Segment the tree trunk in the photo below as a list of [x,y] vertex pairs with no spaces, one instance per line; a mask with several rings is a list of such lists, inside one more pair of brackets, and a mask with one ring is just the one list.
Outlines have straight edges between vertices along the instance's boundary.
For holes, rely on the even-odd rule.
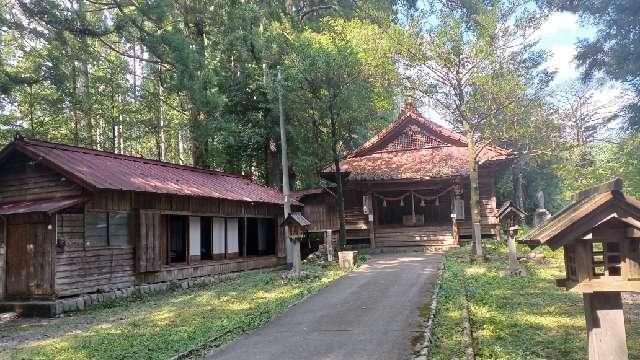
[[166,161],[166,151],[165,128],[165,117],[163,104],[162,100],[163,96],[163,90],[160,78],[157,82],[158,90],[158,132],[157,136],[158,152],[158,159],[161,161]]
[[524,180],[522,171],[522,167],[520,161],[517,161],[512,168],[512,179],[514,195],[514,200],[516,205],[519,209],[524,210],[524,201],[523,180]]
[[469,173],[470,177],[470,206],[472,225],[472,236],[474,252],[476,257],[480,258],[483,254],[481,239],[481,220],[480,207],[479,184],[479,179],[477,157],[477,151],[474,137],[474,133],[468,121],[463,121],[463,127],[465,131],[467,140]]
[[266,181],[268,186],[273,187],[280,187],[281,183],[280,178],[281,169],[281,165],[278,159],[278,154],[274,139],[269,138],[265,144],[266,170]]
[[178,124],[178,161],[181,166],[185,163],[185,159],[184,132],[182,125]]
[[334,112],[331,110],[331,125],[332,147],[333,157],[335,169],[336,185],[336,206],[338,210],[339,224],[339,237],[337,247],[339,252],[346,244],[346,233],[345,214],[344,199],[342,179],[340,168],[340,157],[338,153],[338,143],[337,126]]

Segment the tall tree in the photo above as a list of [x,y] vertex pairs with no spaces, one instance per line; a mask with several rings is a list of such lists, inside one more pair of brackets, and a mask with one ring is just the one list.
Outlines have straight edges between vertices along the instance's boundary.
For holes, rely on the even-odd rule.
[[[624,83],[632,88],[636,95],[640,97],[640,48],[637,40],[640,35],[640,2],[633,0],[538,0],[539,3],[554,10],[577,12],[583,21],[596,27],[597,31],[594,37],[579,40],[576,59],[582,70],[584,80],[590,80],[599,75],[603,75],[611,79]],[[626,109],[628,113],[628,126],[630,130],[640,131],[640,106],[636,100],[627,104]]]
[[515,138],[524,139],[522,132],[536,128],[531,126],[523,126],[526,119],[534,123],[541,118],[532,115],[532,109],[540,107],[540,101],[535,95],[541,84],[549,80],[548,75],[534,71],[544,58],[544,53],[534,51],[528,36],[541,22],[541,17],[526,0],[484,1],[473,0],[464,2],[436,1],[412,22],[412,29],[417,39],[417,46],[408,48],[408,73],[413,90],[429,98],[451,124],[465,134],[467,142],[470,185],[470,200],[473,241],[476,256],[482,256],[478,160],[484,146],[489,144],[500,145]]
[[333,181],[337,184],[336,203],[340,223],[339,246],[346,244],[346,231],[344,215],[343,175],[340,169],[340,159],[362,139],[358,139],[358,133],[349,130],[366,128],[373,118],[380,118],[385,115],[385,111],[393,109],[393,84],[397,77],[397,71],[392,61],[393,45],[385,36],[384,32],[375,25],[361,20],[325,20],[321,25],[321,31],[317,32],[308,30],[302,33],[296,43],[293,53],[285,63],[285,69],[289,69],[290,92],[297,119],[294,123],[299,127],[298,134],[303,131],[308,134],[302,138],[305,144],[316,143],[330,150],[334,173]]

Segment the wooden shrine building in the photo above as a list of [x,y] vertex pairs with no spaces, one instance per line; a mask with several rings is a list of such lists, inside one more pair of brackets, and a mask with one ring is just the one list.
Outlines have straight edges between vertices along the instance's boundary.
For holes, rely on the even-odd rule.
[[[471,227],[469,205],[469,178],[466,140],[464,136],[441,126],[425,118],[412,106],[407,106],[393,123],[341,160],[341,171],[343,175],[348,244],[361,244],[361,246],[388,247],[444,248],[458,245],[459,238],[471,238]],[[505,150],[481,145],[478,158],[479,168],[482,227],[483,235],[495,235],[498,224],[495,193],[495,180],[498,173],[511,163],[512,154]],[[297,193],[295,198],[304,204],[304,216],[312,222],[309,231],[338,230],[338,223],[334,191],[331,187],[307,190]],[[334,166],[323,169],[322,177],[335,181]]]
[[18,137],[0,152],[0,302],[46,300],[125,289],[138,285],[174,281],[283,264],[285,254],[282,228],[283,196],[279,191],[259,185],[242,176],[60,144],[29,140]]

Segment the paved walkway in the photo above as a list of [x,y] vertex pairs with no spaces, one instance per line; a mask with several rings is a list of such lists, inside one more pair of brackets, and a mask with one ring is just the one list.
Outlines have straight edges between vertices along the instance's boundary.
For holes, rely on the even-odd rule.
[[440,254],[405,253],[374,256],[360,269],[336,281],[309,298],[280,315],[264,326],[209,354],[208,359],[296,360],[305,359],[339,360],[344,359],[390,360],[410,358],[412,351],[411,340],[418,332],[423,330],[419,315],[419,308],[430,296],[442,258]]

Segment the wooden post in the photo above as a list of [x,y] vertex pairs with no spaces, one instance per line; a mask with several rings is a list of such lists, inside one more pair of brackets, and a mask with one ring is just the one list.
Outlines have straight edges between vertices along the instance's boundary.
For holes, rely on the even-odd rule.
[[243,225],[244,232],[243,230],[243,252],[242,256],[245,257],[247,256],[247,233],[248,229],[247,218],[245,215]]
[[295,238],[297,239],[292,239],[293,245],[293,270],[296,275],[300,275],[301,271],[301,260],[300,243],[302,239],[300,238]]
[[325,230],[325,245],[327,253],[327,260],[331,262],[333,261],[333,255],[332,236],[332,230]]
[[593,293],[584,293],[583,296],[585,315],[588,334],[589,360],[628,360],[628,354],[622,301],[620,292],[595,292]]
[[459,232],[456,220],[455,218],[452,218],[452,234],[454,245],[459,245]]
[[[283,186],[282,190],[284,197],[284,220],[288,217],[291,211],[290,207],[289,190],[290,192],[287,144],[285,121],[283,110],[282,87],[282,76],[280,67],[278,67],[277,77],[278,83],[278,96],[279,118],[281,141],[282,178]],[[284,229],[284,238],[286,250],[288,266],[296,266],[292,263],[296,257],[293,253],[296,248],[289,237],[288,228],[285,224]],[[296,256],[300,259],[300,253]],[[299,244],[297,248],[299,252]]]
[[516,240],[515,242],[516,235],[510,231],[508,235],[508,239],[509,261],[509,269],[511,273],[513,273],[518,270],[519,266],[517,259]]

